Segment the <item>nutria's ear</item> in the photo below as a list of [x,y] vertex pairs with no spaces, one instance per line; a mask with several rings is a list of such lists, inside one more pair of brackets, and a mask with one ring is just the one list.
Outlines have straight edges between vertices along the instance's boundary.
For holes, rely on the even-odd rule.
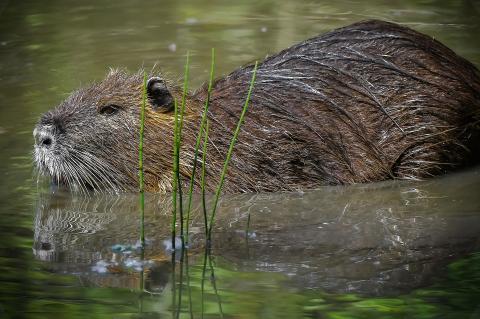
[[165,83],[165,81],[158,77],[153,77],[148,80],[147,85],[147,94],[152,106],[155,111],[166,112],[173,110],[174,106],[174,100]]

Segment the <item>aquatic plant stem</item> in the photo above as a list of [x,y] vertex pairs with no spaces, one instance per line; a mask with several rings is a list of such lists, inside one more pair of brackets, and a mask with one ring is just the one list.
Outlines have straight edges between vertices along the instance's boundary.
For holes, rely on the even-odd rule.
[[140,125],[139,148],[139,177],[140,209],[140,240],[141,246],[143,251],[145,245],[144,226],[144,209],[145,205],[144,192],[144,179],[143,156],[144,133],[145,119],[146,93],[146,89],[147,77],[145,71],[144,73],[142,91],[142,103],[140,115]]
[[[198,155],[200,144],[204,130],[206,124],[208,120],[208,111],[211,93],[213,85],[214,74],[215,64],[215,50],[213,47],[211,50],[211,63],[209,79],[207,92],[207,96],[204,104],[204,108],[198,135],[197,136],[194,153],[193,167],[192,170],[189,188],[189,196],[187,210],[186,223],[187,245],[188,243],[188,238],[190,219],[190,215],[192,202],[193,192]],[[205,141],[204,143],[203,157],[202,164],[202,175],[205,162],[205,150],[206,152]],[[204,193],[204,174],[201,183],[202,187],[202,193]],[[207,229],[207,225],[205,221],[205,229]],[[206,138],[208,138],[208,129],[206,134],[207,134]]]
[[182,249],[181,254],[180,260],[179,279],[179,291],[177,307],[176,318],[178,319],[180,316],[181,308],[182,304],[183,284],[183,267],[184,259],[185,249]]
[[174,99],[174,137],[173,150],[174,156],[173,165],[172,200],[172,220],[171,224],[172,244],[172,250],[174,253],[176,248],[175,245],[176,230],[177,212],[177,194],[178,174],[179,167],[178,166],[179,161],[178,158],[179,157],[177,144],[178,134],[178,108],[176,99]]
[[[205,238],[208,238],[208,219],[206,205],[205,183],[206,163],[206,155],[208,139],[209,123],[210,123],[207,119],[204,137],[202,152],[202,160],[201,183],[202,208],[202,212],[203,210],[205,233]],[[207,255],[209,252],[209,246],[205,245],[204,257],[203,264],[201,282],[201,318],[203,319],[204,315],[204,289],[205,277],[207,261]]]
[[[176,164],[177,166],[176,175],[178,190],[178,195],[179,199],[178,201],[179,205],[180,225],[180,234],[182,246],[183,250],[185,247],[184,220],[183,207],[183,193],[179,167],[181,144],[181,140],[183,124],[185,108],[186,99],[186,95],[188,90],[189,70],[189,66],[190,62],[189,57],[189,51],[187,51],[184,75],[184,81],[180,113],[179,115],[180,117],[179,123],[177,123],[177,135],[176,142],[177,153]],[[178,110],[177,115],[178,117]],[[188,238],[188,232],[187,235]]]
[[194,318],[193,311],[192,296],[190,280],[189,265],[188,252],[186,248],[184,251],[185,255],[185,259],[186,279],[188,291],[189,308],[190,318],[192,319]]
[[172,267],[172,276],[171,280],[172,284],[172,308],[171,306],[172,312],[172,318],[176,318],[176,270],[175,265],[176,267],[175,258],[175,249],[172,253],[171,265]]
[[179,124],[177,99],[174,99],[174,126],[173,149],[174,156],[173,161],[173,171],[172,194],[172,219],[171,223],[172,257],[171,261],[172,267],[172,318],[176,318],[176,312],[175,314],[176,306],[176,278],[175,274],[176,258],[176,246],[175,242],[176,236],[177,205],[177,194],[178,174],[179,166],[178,168],[179,159],[177,138],[178,140],[178,128]]
[[235,144],[248,107],[250,100],[252,90],[255,82],[258,64],[258,61],[256,61],[252,72],[252,76],[249,87],[246,99],[239,119],[231,141],[223,167],[218,186],[216,191],[208,228],[208,234],[207,239],[209,244],[211,241],[211,234],[215,218],[218,202],[223,185],[227,170],[228,166],[233,150]]
[[217,298],[217,301],[219,309],[220,318],[224,318],[224,317],[221,300],[220,295],[219,295],[216,283],[216,279],[215,275],[214,268],[212,261],[211,253],[209,250],[208,256],[208,260],[210,268],[211,274],[211,276],[210,280],[211,280],[212,287]]
[[203,319],[204,317],[204,306],[205,286],[205,278],[207,263],[207,256],[209,249],[207,245],[205,247],[204,254],[202,270],[201,281],[201,318]]
[[208,140],[210,121],[207,119],[203,144],[202,153],[202,159],[201,182],[201,190],[202,204],[202,208],[204,219],[205,234],[207,239],[208,233],[208,220],[206,204],[206,194],[205,190],[206,178],[206,156],[208,144]]
[[[182,131],[184,114],[186,102],[186,97],[188,90],[189,73],[190,63],[190,53],[188,50],[186,54],[186,59],[184,71],[184,79],[182,95],[181,103],[180,124],[179,132],[181,133]],[[181,134],[180,137],[179,141],[181,142]]]

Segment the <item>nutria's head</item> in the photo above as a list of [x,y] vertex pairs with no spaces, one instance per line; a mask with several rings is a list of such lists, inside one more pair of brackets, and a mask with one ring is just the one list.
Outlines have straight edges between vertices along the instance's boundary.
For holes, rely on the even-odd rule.
[[[40,173],[51,177],[54,183],[65,185],[74,190],[108,190],[112,191],[133,190],[137,189],[138,161],[139,119],[142,100],[143,72],[131,75],[118,71],[112,71],[103,81],[77,91],[58,106],[41,117],[33,132],[35,140],[34,153],[34,160]],[[156,185],[152,188],[167,188],[169,172],[167,163],[171,162],[171,147],[174,101],[176,94],[175,88],[170,88],[161,77],[149,75],[147,85],[147,94],[145,139],[146,143],[158,150],[165,147],[165,152],[156,156],[146,153],[146,160],[150,166],[156,165],[155,172],[145,168],[149,183]],[[162,161],[162,156],[170,159]]]

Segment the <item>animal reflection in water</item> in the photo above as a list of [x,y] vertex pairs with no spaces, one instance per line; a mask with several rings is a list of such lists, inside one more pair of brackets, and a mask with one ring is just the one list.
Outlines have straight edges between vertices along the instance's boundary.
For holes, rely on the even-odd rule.
[[[447,263],[479,248],[480,220],[480,205],[473,190],[478,189],[480,182],[473,172],[442,179],[413,183],[388,182],[379,184],[344,187],[328,187],[305,193],[259,194],[223,196],[213,237],[212,254],[221,264],[238,272],[261,272],[265,277],[274,272],[287,275],[292,286],[323,289],[328,292],[351,292],[369,295],[400,294],[425,285]],[[170,252],[165,249],[165,242],[170,236],[170,202],[161,196],[147,196],[146,235],[148,242],[143,265],[133,248],[138,238],[137,200],[134,196],[115,197],[105,196],[85,198],[66,194],[41,196],[37,206],[35,225],[34,253],[37,258],[48,262],[47,267],[59,272],[82,273],[82,280],[101,286],[139,287],[139,269],[148,267],[146,285],[153,291],[162,291],[171,277]],[[203,263],[203,219],[197,206],[193,215],[190,238],[189,263],[193,272]],[[132,253],[124,253],[119,247],[125,247]]]

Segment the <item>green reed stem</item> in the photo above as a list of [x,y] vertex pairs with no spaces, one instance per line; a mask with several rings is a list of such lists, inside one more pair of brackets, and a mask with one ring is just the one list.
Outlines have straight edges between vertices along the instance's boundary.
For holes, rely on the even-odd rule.
[[223,185],[227,170],[229,162],[230,161],[234,146],[237,140],[240,129],[243,123],[244,119],[250,100],[252,90],[255,82],[258,64],[258,61],[256,61],[253,70],[253,72],[248,91],[246,99],[244,105],[230,144],[221,174],[219,183],[216,190],[215,197],[210,218],[210,222],[208,228],[208,237],[207,239],[210,244],[211,241],[211,235],[213,227],[218,202]]
[[202,159],[201,182],[201,189],[202,203],[202,207],[204,219],[205,230],[205,234],[208,235],[208,221],[206,203],[206,193],[205,189],[206,181],[206,156],[208,144],[209,129],[210,125],[210,121],[208,120],[207,119],[204,138],[202,152]]
[[182,249],[181,254],[180,261],[179,280],[179,290],[177,307],[176,318],[178,319],[180,316],[181,309],[182,305],[183,285],[183,265],[184,259],[185,249]]
[[186,102],[186,97],[188,90],[189,75],[190,61],[190,53],[191,52],[187,51],[186,56],[186,60],[184,70],[184,79],[182,95],[181,104],[180,125],[179,131],[180,133],[180,137],[179,142],[181,142],[181,134],[183,126],[183,120]]
[[204,310],[205,306],[204,304],[205,302],[205,278],[207,263],[207,255],[209,250],[207,246],[205,246],[203,262],[201,280],[201,317],[202,319],[204,318],[205,308]]
[[179,122],[178,111],[178,107],[176,99],[174,99],[174,138],[173,149],[174,157],[173,166],[172,205],[172,222],[171,226],[172,240],[172,249],[174,252],[176,248],[175,245],[176,230],[177,210],[177,186],[179,182],[178,178],[179,164],[178,134]]
[[[208,140],[210,122],[211,121],[207,120],[206,125],[203,144],[202,153],[202,160],[201,183],[202,207],[203,212],[205,229],[205,233],[206,239],[208,234],[208,221],[206,205],[205,187],[206,179],[205,181],[206,167],[206,156]],[[201,286],[201,293],[202,319],[203,319],[204,315],[204,285],[206,269],[207,261],[207,254],[209,253],[209,249],[208,245],[205,245],[204,260],[203,262]]]
[[208,260],[211,273],[211,281],[212,287],[217,298],[217,300],[219,311],[220,318],[223,318],[224,316],[223,312],[221,299],[219,294],[218,291],[216,283],[216,279],[215,275],[214,268],[212,261],[211,253],[209,251],[208,256]]
[[[186,222],[186,226],[187,242],[188,240],[189,227],[190,219],[190,215],[192,202],[192,198],[196,169],[197,165],[198,153],[202,136],[208,117],[207,115],[208,111],[210,98],[213,85],[214,74],[215,64],[215,50],[213,47],[211,50],[211,64],[207,95],[205,102],[200,126],[196,141],[194,153],[194,158],[192,171],[189,188],[189,195],[187,213]],[[202,175],[203,171],[205,160],[206,145],[204,141],[204,146],[202,166]],[[202,178],[202,192],[204,195],[204,178]],[[205,227],[207,230],[206,218],[205,220]],[[208,133],[206,133],[208,139]]]
[[144,185],[144,179],[143,156],[144,133],[145,121],[146,91],[146,87],[147,77],[145,71],[144,73],[142,91],[142,105],[140,115],[140,126],[139,149],[139,176],[140,208],[140,239],[141,245],[143,250],[145,244],[144,227],[144,210],[145,206]]
[[172,275],[171,279],[172,285],[172,308],[171,306],[172,312],[172,318],[176,318],[176,272],[176,267],[175,250],[173,250],[172,255],[171,263],[172,267]]
[[190,279],[189,266],[189,262],[187,250],[183,249],[185,250],[181,251],[185,254],[185,259],[186,279],[188,291],[189,310],[190,314],[190,318],[193,319],[194,315],[193,316],[193,312],[192,295]]
[[[177,154],[177,169],[176,173],[177,177],[178,194],[179,198],[178,203],[179,201],[180,233],[182,244],[182,250],[185,246],[184,222],[183,207],[183,193],[180,175],[180,163],[179,165],[180,158],[181,140],[183,124],[185,108],[186,100],[186,95],[188,90],[189,70],[190,62],[189,55],[189,51],[187,51],[184,75],[184,81],[182,97],[181,103],[180,118],[178,125],[178,129],[176,142]],[[188,232],[187,235],[188,238]]]

